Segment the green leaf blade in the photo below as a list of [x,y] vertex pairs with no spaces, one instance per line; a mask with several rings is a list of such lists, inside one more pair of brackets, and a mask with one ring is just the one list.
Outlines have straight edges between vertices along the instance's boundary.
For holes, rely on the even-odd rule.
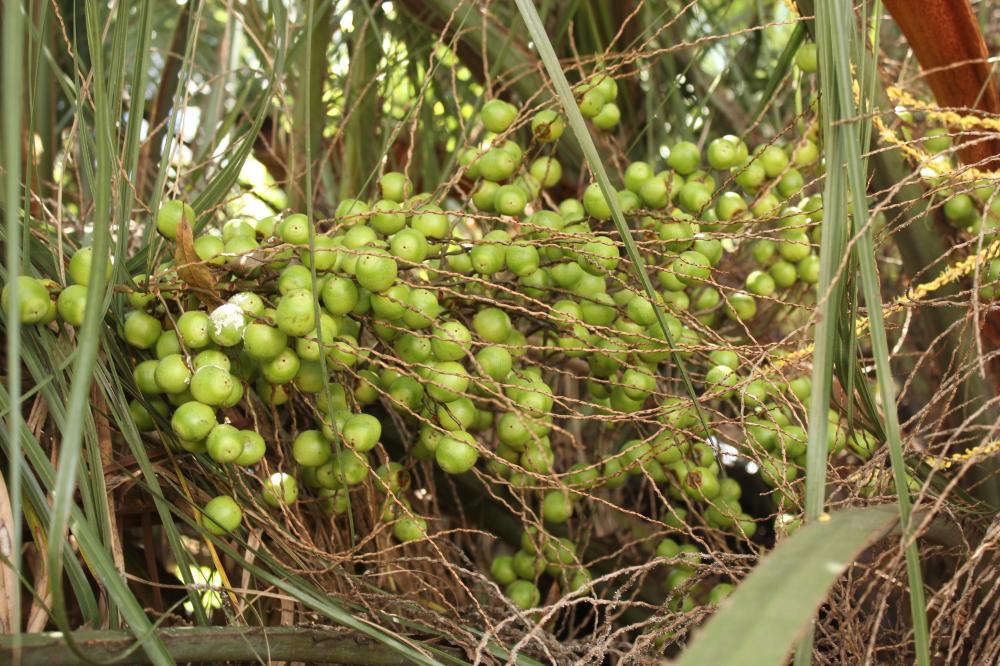
[[842,510],[831,514],[827,520],[819,520],[804,526],[778,545],[737,588],[696,636],[677,662],[677,666],[778,666],[785,663],[795,640],[800,636],[833,585],[859,553],[885,535],[898,523],[898,508],[895,504]]

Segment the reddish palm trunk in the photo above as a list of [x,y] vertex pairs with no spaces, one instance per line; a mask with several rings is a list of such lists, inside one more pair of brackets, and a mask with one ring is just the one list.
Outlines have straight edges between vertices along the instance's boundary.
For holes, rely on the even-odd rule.
[[[885,5],[900,28],[924,71],[939,106],[970,109],[987,114],[1000,114],[1000,97],[987,60],[988,51],[977,21],[968,0],[886,0]],[[1000,168],[1000,139],[981,140],[971,137],[965,138],[972,143],[960,151],[961,160],[967,164],[975,164],[989,168]]]

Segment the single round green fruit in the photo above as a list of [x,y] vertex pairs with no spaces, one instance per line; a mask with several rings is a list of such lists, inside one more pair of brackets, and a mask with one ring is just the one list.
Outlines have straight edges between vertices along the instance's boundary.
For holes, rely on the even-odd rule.
[[238,528],[242,521],[243,514],[239,504],[230,496],[221,495],[214,498],[207,503],[203,509],[202,524],[209,533],[219,536],[233,532]]
[[214,461],[223,464],[236,461],[243,452],[244,445],[241,433],[237,428],[228,424],[218,424],[211,429],[206,440],[206,448],[209,455]]
[[192,442],[204,440],[217,424],[215,411],[211,406],[195,401],[189,401],[179,406],[175,411],[171,419],[171,425],[174,432],[180,439]]
[[393,533],[396,539],[402,543],[405,543],[422,539],[426,536],[427,528],[427,523],[423,518],[416,516],[406,516],[397,520],[393,528]]
[[254,430],[241,430],[240,433],[242,445],[242,450],[239,456],[234,462],[238,465],[246,467],[252,466],[258,463],[263,458],[266,453],[266,444],[262,436]]
[[395,283],[397,277],[398,269],[396,262],[387,251],[376,248],[368,249],[358,257],[355,268],[355,276],[360,286],[374,293],[385,291]]
[[84,320],[88,293],[88,287],[78,284],[74,284],[66,287],[59,295],[57,301],[57,310],[60,317],[69,324],[75,327],[81,326]]
[[324,464],[330,459],[332,452],[330,443],[319,430],[304,430],[293,440],[292,449],[292,456],[298,464],[307,467],[317,467]]
[[178,354],[171,354],[159,360],[154,373],[155,382],[163,391],[169,394],[180,394],[186,391],[190,384],[192,373],[182,355]]
[[280,299],[276,310],[275,321],[279,329],[287,335],[295,337],[301,337],[306,335],[316,327],[316,316],[314,299],[311,291],[304,289],[299,289],[288,292]]
[[216,366],[205,366],[195,371],[190,380],[190,390],[194,399],[207,405],[220,406],[226,402],[232,392],[235,380],[229,372]]
[[273,474],[264,482],[262,490],[262,498],[264,502],[277,509],[283,505],[291,505],[297,500],[299,491],[297,481],[287,473],[278,472]]
[[[83,285],[85,287],[90,285],[90,268],[94,261],[94,248],[85,246],[73,253],[73,257],[69,261],[69,279],[75,283]],[[110,259],[104,265],[104,283],[111,279],[111,263]],[[100,287],[105,286],[101,283]]]
[[497,99],[493,99],[485,103],[480,111],[480,117],[487,130],[498,134],[506,131],[517,117],[517,108],[505,101]]
[[195,223],[196,217],[194,209],[190,205],[178,200],[170,200],[163,203],[157,213],[155,223],[157,229],[161,235],[171,240],[175,240],[178,228],[182,219],[182,217],[193,230]]
[[542,504],[542,516],[546,522],[557,524],[566,522],[573,513],[573,504],[568,493],[560,491],[550,491],[544,496]]
[[525,611],[536,607],[540,602],[541,594],[538,588],[531,582],[527,580],[516,580],[507,585],[505,590],[505,594],[518,609]]
[[440,439],[434,453],[435,459],[442,470],[450,474],[461,474],[472,469],[478,459],[475,438],[467,432],[458,431],[450,433]]
[[341,430],[341,434],[345,442],[355,450],[359,452],[366,452],[374,448],[380,439],[382,430],[380,420],[369,414],[361,413],[350,417],[344,424]]
[[558,140],[564,132],[565,126],[563,119],[556,111],[546,109],[536,113],[531,122],[531,128],[533,136],[540,141],[544,143],[550,143]]

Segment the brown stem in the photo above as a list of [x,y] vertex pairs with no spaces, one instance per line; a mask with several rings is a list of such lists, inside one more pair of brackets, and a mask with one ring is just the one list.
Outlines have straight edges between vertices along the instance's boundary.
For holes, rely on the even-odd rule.
[[[306,628],[284,627],[267,628],[227,627],[187,627],[165,629],[158,633],[175,663],[231,662],[268,663],[279,661],[374,666],[404,666],[413,662],[389,648],[347,631],[330,628]],[[74,666],[92,663],[106,663],[113,658],[118,665],[149,664],[151,660],[142,649],[136,649],[121,658],[122,653],[135,645],[135,638],[126,631],[85,631],[74,633],[74,638],[89,663],[73,653],[60,633],[21,634],[21,665],[26,666],[48,666],[55,664]],[[0,637],[0,654],[11,656],[12,636],[4,635]]]

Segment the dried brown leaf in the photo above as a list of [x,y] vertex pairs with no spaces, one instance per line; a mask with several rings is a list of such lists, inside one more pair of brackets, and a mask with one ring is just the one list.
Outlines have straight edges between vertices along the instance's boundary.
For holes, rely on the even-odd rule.
[[182,216],[177,228],[175,258],[178,274],[188,285],[202,303],[211,307],[223,302],[216,289],[216,281],[215,277],[195,251],[192,230],[186,218]]

